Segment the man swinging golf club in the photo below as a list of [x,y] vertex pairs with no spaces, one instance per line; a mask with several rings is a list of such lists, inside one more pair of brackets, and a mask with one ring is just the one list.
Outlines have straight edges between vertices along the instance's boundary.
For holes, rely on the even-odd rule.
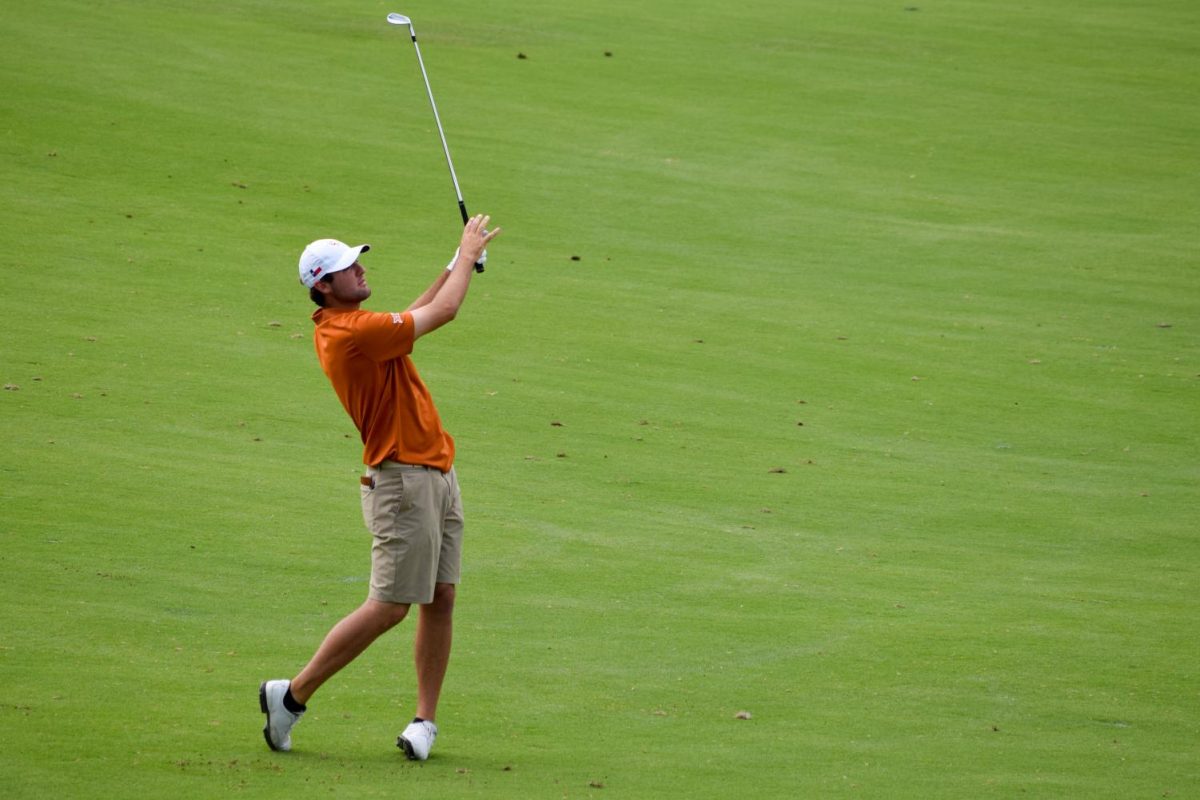
[[260,708],[266,715],[264,735],[271,750],[291,750],[291,732],[316,689],[365,650],[378,637],[404,619],[413,603],[420,606],[414,641],[417,693],[416,716],[396,741],[410,759],[426,760],[437,734],[436,711],[451,649],[453,604],[459,576],[463,529],[461,497],[453,464],[455,448],[410,357],[415,341],[454,319],[468,291],[475,264],[486,260],[485,248],[501,229],[486,230],[489,217],[480,214],[467,220],[454,260],[404,312],[380,313],[359,308],[371,294],[359,257],[369,245],[351,247],[331,238],[314,241],[306,247],[299,261],[300,278],[319,308],[313,313],[315,349],[320,363],[341,402],[362,435],[366,473],[360,481],[363,517],[373,536],[370,586],[367,601],[332,627],[306,666],[292,680],[268,680],[260,685]]

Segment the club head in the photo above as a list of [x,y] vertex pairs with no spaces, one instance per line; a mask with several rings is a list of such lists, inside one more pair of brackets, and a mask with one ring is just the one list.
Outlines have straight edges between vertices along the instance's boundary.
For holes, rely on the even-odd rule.
[[411,26],[412,24],[410,18],[398,13],[389,13],[386,18],[388,23],[395,25],[402,25]]

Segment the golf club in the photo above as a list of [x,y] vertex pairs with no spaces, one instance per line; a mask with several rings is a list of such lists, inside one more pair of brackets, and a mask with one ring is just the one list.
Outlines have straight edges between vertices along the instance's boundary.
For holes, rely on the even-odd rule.
[[[467,223],[469,216],[454,168],[451,157],[421,53],[417,40],[415,29],[410,18],[399,13],[388,13],[387,22],[393,25],[408,27],[417,57],[423,79],[449,170],[463,223]],[[478,261],[475,265],[475,270],[480,273],[484,271],[484,264]]]

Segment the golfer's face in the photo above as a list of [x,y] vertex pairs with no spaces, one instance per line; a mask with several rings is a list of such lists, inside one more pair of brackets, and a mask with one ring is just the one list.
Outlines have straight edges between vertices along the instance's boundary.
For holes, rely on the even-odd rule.
[[365,269],[356,261],[352,266],[333,275],[331,286],[332,290],[331,294],[340,304],[351,304],[361,302],[370,297],[371,291],[365,279]]

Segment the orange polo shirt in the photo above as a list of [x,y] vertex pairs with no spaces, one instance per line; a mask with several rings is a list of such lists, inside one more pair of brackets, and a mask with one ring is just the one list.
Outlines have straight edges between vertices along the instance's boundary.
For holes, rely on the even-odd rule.
[[434,467],[445,472],[452,468],[455,449],[453,438],[444,430],[431,397],[409,356],[414,345],[414,323],[409,312],[383,313],[366,311],[322,308],[313,313],[314,343],[318,358],[338,397],[359,431],[364,444],[363,463],[374,466],[385,460]]

